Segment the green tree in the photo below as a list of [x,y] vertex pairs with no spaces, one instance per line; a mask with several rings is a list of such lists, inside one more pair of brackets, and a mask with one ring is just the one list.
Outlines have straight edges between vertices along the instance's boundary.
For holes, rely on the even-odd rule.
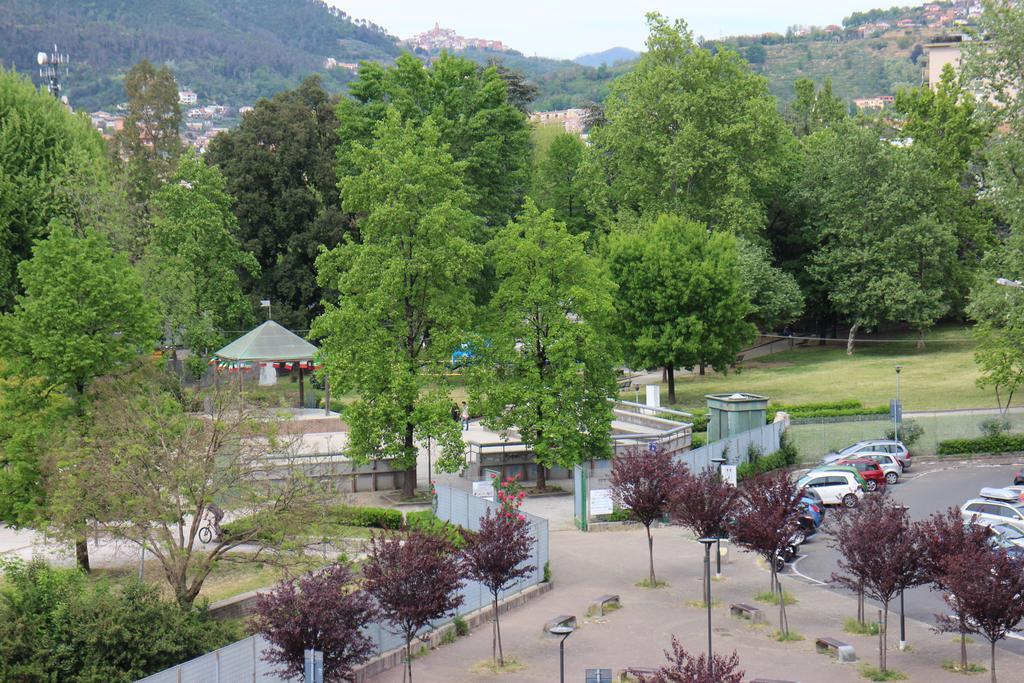
[[919,347],[923,346],[923,333],[950,308],[950,286],[957,282],[957,231],[948,218],[955,213],[956,183],[937,172],[926,147],[899,148],[883,140],[872,129],[849,124],[817,132],[808,138],[808,156],[797,194],[808,209],[808,222],[819,237],[821,246],[812,256],[810,268],[814,277],[828,289],[830,302],[850,326],[847,351],[853,353],[857,330],[887,321],[905,321],[919,332]]
[[[479,68],[473,61],[443,53],[428,66],[410,54],[402,54],[390,68],[364,61],[357,80],[350,84],[350,98],[341,101],[338,108],[341,143],[339,175],[346,176],[360,171],[349,162],[351,148],[356,144],[369,145],[376,125],[392,106],[405,120],[420,123],[429,115],[442,143],[447,144],[454,161],[462,162],[465,190],[471,196],[473,209],[492,229],[503,225],[515,215],[529,187],[529,134],[525,116],[510,100],[506,83],[496,67]],[[480,231],[477,243],[485,242],[489,232]]]
[[20,290],[17,278],[17,265],[30,257],[33,243],[48,236],[51,222],[60,219],[70,224],[79,224],[87,209],[97,203],[84,200],[83,194],[97,194],[105,183],[109,183],[110,171],[102,140],[84,117],[71,114],[67,107],[44,91],[37,91],[30,81],[15,73],[0,68],[0,311],[10,311]]
[[535,174],[535,188],[534,195],[539,208],[553,210],[557,220],[565,224],[571,234],[578,234],[592,229],[594,217],[587,208],[583,188],[583,182],[579,172],[585,146],[578,136],[568,133],[560,133],[551,143]]
[[359,214],[360,241],[351,238],[316,259],[320,285],[338,292],[339,296],[314,323],[312,334],[323,340],[320,355],[332,387],[359,394],[343,411],[349,426],[349,454],[358,461],[373,457],[389,457],[406,473],[404,492],[411,496],[416,486],[417,440],[435,439],[442,451],[437,468],[448,471],[462,463],[463,444],[457,425],[449,415],[451,401],[445,383],[445,363],[468,325],[472,304],[471,283],[480,270],[480,251],[472,242],[481,222],[468,210],[473,201],[462,182],[464,163],[454,162],[432,117],[420,123],[405,119],[392,108],[376,126],[372,146],[356,144],[347,161],[357,172],[341,180],[344,210]]
[[115,157],[123,161],[128,182],[128,194],[133,206],[141,213],[141,221],[148,215],[148,203],[150,198],[174,171],[178,157],[183,149],[179,131],[182,121],[177,84],[173,74],[167,66],[156,67],[144,58],[132,67],[125,76],[124,86],[128,99],[128,106],[123,129],[114,136],[113,145]]
[[[0,318],[0,348],[7,380],[40,382],[42,393],[63,392],[71,403],[72,417],[83,414],[85,392],[94,379],[124,369],[135,357],[150,350],[156,340],[156,315],[143,293],[141,280],[123,256],[114,254],[107,240],[90,229],[78,237],[67,227],[55,223],[48,238],[35,244],[32,258],[19,265],[19,276],[25,293],[18,296],[14,311]],[[42,517],[46,505],[38,506],[48,476],[54,472],[45,461],[49,454],[44,450],[26,452],[47,446],[38,438],[39,430],[53,425],[52,405],[42,402],[40,414],[24,416],[30,422],[19,435],[17,453],[22,473],[37,473],[43,480],[19,493],[30,507],[38,507]],[[78,536],[76,551],[80,565],[88,569],[88,550],[83,535]],[[5,507],[23,510],[10,522],[25,523],[25,504],[12,503]],[[61,431],[51,433],[48,443],[60,447]],[[2,388],[11,389],[7,381]]]
[[751,310],[747,317],[761,332],[770,332],[793,322],[800,317],[804,308],[803,296],[795,277],[791,274],[773,265],[768,250],[764,247],[741,238],[738,241],[738,261],[744,288],[748,294],[751,304]]
[[609,259],[612,275],[619,287],[616,303],[618,334],[624,346],[626,361],[632,367],[665,367],[668,375],[670,403],[676,402],[674,370],[699,366],[702,374],[706,364],[724,372],[735,361],[736,355],[753,337],[756,329],[745,319],[752,309],[744,288],[736,238],[724,232],[709,232],[705,226],[678,216],[662,215],[653,222],[632,228],[620,227],[609,236]]
[[226,180],[226,189],[234,198],[233,208],[238,220],[237,236],[243,247],[254,255],[260,266],[258,279],[241,273],[244,290],[261,299],[271,299],[274,318],[291,329],[306,330],[314,317],[322,312],[323,291],[317,285],[314,264],[321,245],[333,249],[351,227],[351,219],[342,212],[337,196],[336,156],[338,143],[336,101],[325,92],[317,75],[308,77],[299,87],[256,102],[253,110],[244,115],[239,126],[212,139],[206,161],[219,166]]
[[605,103],[606,123],[591,133],[593,157],[608,185],[608,204],[614,214],[619,208],[640,214],[676,213],[716,228],[723,228],[738,234],[756,234],[766,223],[764,204],[777,180],[780,158],[789,134],[763,77],[753,73],[746,62],[733,50],[723,46],[713,53],[698,46],[683,21],[672,23],[657,13],[648,14],[649,35],[647,49],[635,69],[616,80]]
[[614,315],[614,284],[599,260],[585,252],[586,233],[573,235],[551,210],[542,212],[528,199],[521,215],[498,232],[489,246],[500,285],[490,305],[493,325],[486,342],[479,345],[483,359],[474,366],[471,397],[483,407],[486,425],[498,430],[514,429],[534,453],[538,466],[538,488],[546,486],[546,468],[557,466],[569,468],[587,459],[607,457],[612,416],[610,399],[614,394],[614,358],[609,327]]
[[796,97],[791,106],[794,131],[798,137],[803,137],[819,129],[842,122],[847,118],[847,109],[843,101],[833,94],[831,78],[827,78],[820,89],[816,90],[813,80],[807,78],[799,78],[793,83]]
[[216,166],[209,166],[191,152],[180,157],[177,169],[166,184],[153,197],[153,229],[143,269],[159,303],[165,336],[175,344],[180,340],[190,351],[189,368],[197,375],[203,370],[209,355],[226,341],[222,331],[242,329],[252,321],[252,305],[242,292],[239,279],[240,271],[255,277],[260,268],[252,254],[242,250],[236,237],[237,221],[232,210],[232,198],[225,192],[225,180]]

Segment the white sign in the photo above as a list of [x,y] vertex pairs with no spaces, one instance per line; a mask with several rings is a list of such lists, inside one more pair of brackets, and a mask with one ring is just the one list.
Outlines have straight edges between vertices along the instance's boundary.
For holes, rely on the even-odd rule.
[[491,480],[486,480],[482,481],[476,481],[472,483],[472,493],[474,497],[484,498],[493,502],[494,498],[494,488]]
[[590,515],[605,515],[614,513],[614,507],[610,489],[595,489],[590,491]]
[[733,486],[737,485],[737,465],[730,465],[722,464],[720,471],[722,479]]

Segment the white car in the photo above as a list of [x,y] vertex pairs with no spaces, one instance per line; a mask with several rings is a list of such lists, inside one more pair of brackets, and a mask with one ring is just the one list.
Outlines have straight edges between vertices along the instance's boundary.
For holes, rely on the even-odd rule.
[[797,485],[805,488],[812,489],[818,494],[825,505],[843,505],[850,508],[855,507],[864,495],[864,491],[852,472],[836,470],[812,470],[798,480]]
[[978,497],[967,501],[961,508],[962,519],[966,522],[989,526],[1008,525],[1024,532],[1024,505],[1018,492],[1000,488],[982,488]]

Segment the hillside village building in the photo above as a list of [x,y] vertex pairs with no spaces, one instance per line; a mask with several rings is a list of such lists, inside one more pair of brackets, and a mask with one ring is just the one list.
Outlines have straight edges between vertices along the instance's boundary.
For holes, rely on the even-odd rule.
[[476,38],[467,38],[459,35],[452,29],[442,28],[435,22],[435,28],[407,39],[405,42],[413,48],[420,48],[427,51],[448,50],[463,50],[469,48],[480,48],[498,50],[507,49],[501,41]]

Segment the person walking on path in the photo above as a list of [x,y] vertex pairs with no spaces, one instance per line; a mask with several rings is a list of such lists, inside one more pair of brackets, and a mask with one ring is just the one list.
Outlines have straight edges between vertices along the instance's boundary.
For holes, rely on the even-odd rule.
[[463,432],[469,430],[469,411],[467,403],[464,400],[461,405],[461,423]]

